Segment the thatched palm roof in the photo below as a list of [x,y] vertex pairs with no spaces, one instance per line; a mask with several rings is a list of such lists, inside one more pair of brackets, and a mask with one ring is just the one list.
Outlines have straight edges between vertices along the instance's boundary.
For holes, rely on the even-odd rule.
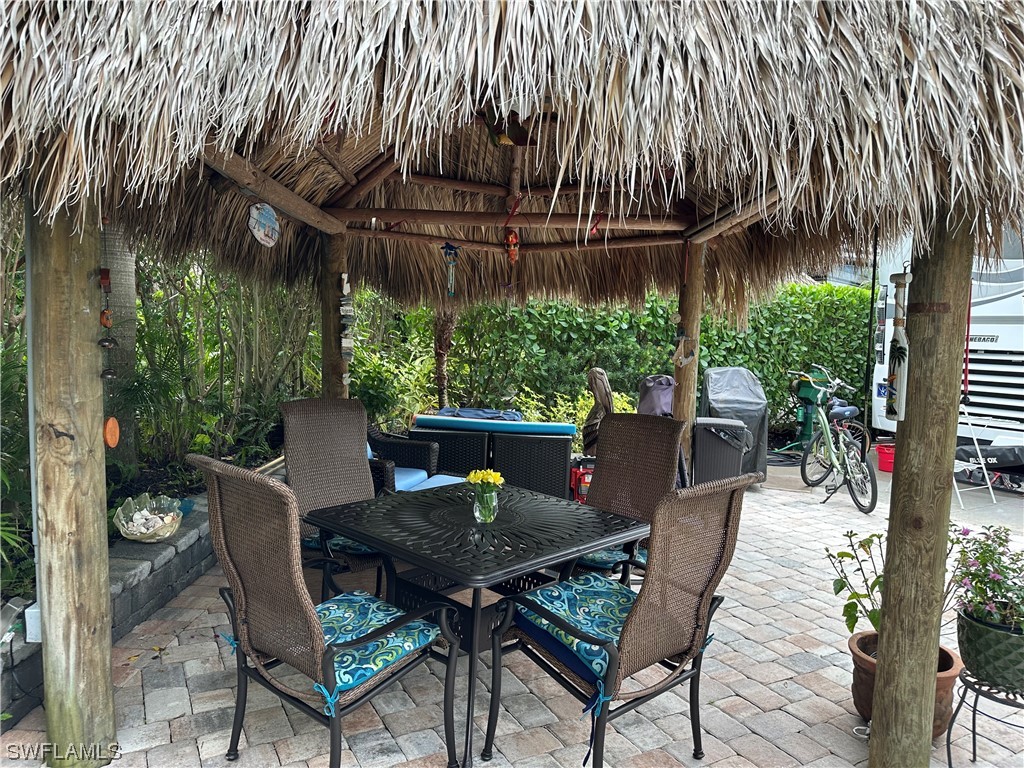
[[[830,263],[842,249],[864,250],[875,224],[887,238],[907,230],[925,236],[941,207],[963,205],[980,217],[982,238],[1006,225],[1020,229],[1024,207],[1024,10],[1019,2],[814,3],[654,2],[275,2],[42,4],[5,0],[0,37],[0,180],[7,192],[28,189],[45,215],[85,195],[99,195],[106,211],[175,252],[209,246],[228,265],[261,278],[302,279],[317,272],[323,240],[311,226],[286,220],[281,243],[266,250],[244,231],[249,201],[215,170],[214,149],[234,153],[314,206],[492,211],[496,219],[482,227],[393,222],[392,232],[428,234],[500,245],[512,191],[524,192],[518,209],[535,218],[551,212],[580,214],[580,228],[520,229],[524,253],[512,268],[501,251],[464,249],[458,268],[456,299],[562,291],[586,298],[636,298],[652,283],[673,290],[683,256],[679,230],[624,229],[623,219],[677,220],[693,231],[732,211],[726,230],[710,241],[709,289],[737,303],[775,277]],[[353,237],[353,272],[408,301],[446,302],[445,267],[437,243]],[[596,242],[626,237],[674,237],[671,243],[619,249],[530,253],[528,246],[546,242]],[[490,142],[487,128],[516,114],[535,145],[519,150]],[[414,184],[403,173],[496,185],[489,193]],[[378,223],[349,223],[349,228],[386,228]]]

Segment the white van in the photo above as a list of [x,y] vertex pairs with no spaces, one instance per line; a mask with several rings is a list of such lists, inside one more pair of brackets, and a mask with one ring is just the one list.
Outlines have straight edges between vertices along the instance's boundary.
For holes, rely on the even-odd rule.
[[[1024,447],[1024,253],[1020,236],[1008,231],[1004,234],[1003,261],[986,269],[978,262],[972,274],[972,291],[965,365],[968,401],[966,408],[980,445]],[[898,247],[879,258],[879,279],[881,283],[876,305],[875,360],[872,399],[872,426],[877,430],[895,432],[897,423],[885,417],[886,381],[888,373],[887,354],[892,333],[894,285],[888,281],[890,275],[901,271],[910,260],[911,241],[908,237]],[[963,443],[971,440],[971,430],[962,414],[957,441]],[[914,339],[910,338],[910,355],[914,355]],[[912,283],[907,290],[912,296]]]

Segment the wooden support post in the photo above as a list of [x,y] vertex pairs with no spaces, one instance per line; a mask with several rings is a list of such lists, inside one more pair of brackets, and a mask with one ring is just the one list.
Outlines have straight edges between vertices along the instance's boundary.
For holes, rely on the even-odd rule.
[[102,353],[97,343],[102,331],[99,320],[103,294],[99,285],[100,252],[99,217],[94,204],[82,211],[84,234],[75,231],[76,211],[61,211],[50,228],[33,213],[35,207],[26,199],[26,250],[29,274],[29,355],[31,359],[35,462],[32,468],[37,507],[38,583],[41,618],[47,739],[62,756],[74,745],[79,755],[88,748],[99,750],[84,757],[50,761],[53,766],[101,766],[110,763],[116,733],[111,670],[111,625],[103,420]]
[[435,379],[438,395],[438,406],[442,408],[448,406],[448,379],[447,364],[458,315],[455,309],[440,308],[436,311],[434,329],[435,359]]
[[947,533],[952,487],[951,474],[956,440],[964,339],[975,240],[970,218],[959,211],[947,222],[946,211],[939,210],[928,257],[915,260],[909,292],[906,330],[910,344],[907,391],[915,394],[907,400],[906,415],[897,432],[891,508],[887,538],[885,578],[869,758],[872,768],[928,766],[932,750],[931,735],[947,546]]
[[321,263],[321,277],[320,281],[322,314],[322,396],[326,398],[349,398],[348,376],[349,365],[342,353],[342,329],[339,309],[347,283],[347,244],[344,235],[335,235],[325,239]]
[[682,448],[688,467],[692,469],[692,439],[697,397],[700,325],[704,307],[704,244],[684,246],[683,267],[680,272],[680,282],[678,311],[680,319],[676,334],[681,337],[675,358],[674,377],[677,385],[673,393],[673,418],[687,422],[681,437]]

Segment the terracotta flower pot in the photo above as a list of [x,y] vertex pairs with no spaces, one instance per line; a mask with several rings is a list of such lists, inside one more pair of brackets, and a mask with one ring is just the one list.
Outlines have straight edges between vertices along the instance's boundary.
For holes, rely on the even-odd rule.
[[[874,657],[878,647],[878,633],[873,631],[854,634],[850,639],[848,644],[854,663],[852,690],[855,707],[860,715],[866,720],[871,720],[873,698],[877,661]],[[953,686],[963,666],[963,662],[955,652],[940,645],[937,667],[935,705],[932,733],[932,739],[936,738],[945,732],[952,714],[953,700]]]

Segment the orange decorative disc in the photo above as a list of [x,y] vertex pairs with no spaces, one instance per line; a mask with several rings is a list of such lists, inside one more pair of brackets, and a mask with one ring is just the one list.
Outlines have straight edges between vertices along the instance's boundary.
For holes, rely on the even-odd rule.
[[120,431],[118,421],[115,417],[111,416],[106,418],[103,428],[103,436],[105,445],[109,448],[113,448],[117,446],[119,442]]

